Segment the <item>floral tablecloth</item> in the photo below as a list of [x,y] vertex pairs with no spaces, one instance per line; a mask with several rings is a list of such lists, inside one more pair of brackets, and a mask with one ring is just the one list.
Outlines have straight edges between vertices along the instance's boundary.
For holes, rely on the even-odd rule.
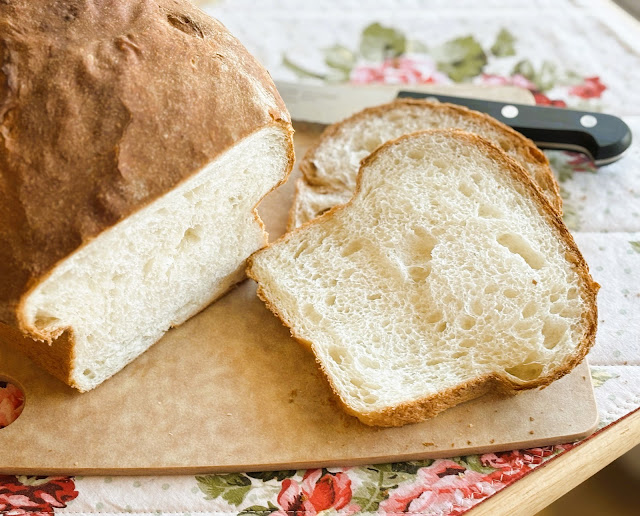
[[[402,0],[388,1],[326,0],[306,3],[298,0],[228,1],[200,2],[205,10],[221,20],[265,65],[275,78],[297,81],[371,83],[439,83],[512,84],[530,89],[539,104],[607,111],[623,117],[638,139],[640,122],[640,25],[605,0],[490,0]],[[67,513],[72,514],[295,514],[412,513],[440,515],[460,514],[553,458],[568,452],[579,442],[556,446],[461,457],[360,467],[193,476],[132,477],[44,477],[0,476],[0,515]],[[550,150],[548,155],[559,180],[564,201],[565,220],[589,264],[595,280],[603,286],[599,295],[600,318],[596,344],[589,356],[602,429],[640,406],[640,143],[636,142],[622,160],[598,170],[584,155]],[[0,426],[20,412],[20,393],[0,382]]]

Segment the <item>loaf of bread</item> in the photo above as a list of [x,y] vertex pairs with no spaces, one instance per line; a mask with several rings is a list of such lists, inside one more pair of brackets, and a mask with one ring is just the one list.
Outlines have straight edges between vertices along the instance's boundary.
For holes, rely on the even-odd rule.
[[171,327],[182,323],[242,280],[247,257],[266,243],[266,234],[254,208],[265,195],[288,177],[293,161],[292,129],[287,111],[267,72],[220,23],[210,18],[186,0],[59,1],[15,0],[0,3],[0,323],[0,338],[11,341],[58,378],[84,392],[106,380],[153,344]]
[[360,161],[367,156],[377,147],[387,141],[415,131],[437,128],[461,129],[484,137],[499,147],[520,164],[529,174],[558,214],[562,214],[562,202],[556,180],[545,155],[526,137],[489,116],[457,105],[433,102],[425,100],[401,99],[387,104],[366,109],[327,128],[317,143],[309,149],[300,164],[303,177],[296,183],[296,195],[290,215],[289,224],[290,229],[316,217],[333,206],[347,202],[351,198]]
[[476,135],[456,130],[434,130],[410,134],[383,145],[363,161],[352,200],[293,231],[249,258],[248,275],[258,282],[259,295],[290,329],[293,336],[309,345],[328,381],[347,411],[369,425],[395,426],[423,420],[447,408],[494,390],[510,393],[547,385],[579,364],[594,343],[597,321],[596,297],[598,285],[592,281],[587,266],[566,227],[523,168],[494,145]]

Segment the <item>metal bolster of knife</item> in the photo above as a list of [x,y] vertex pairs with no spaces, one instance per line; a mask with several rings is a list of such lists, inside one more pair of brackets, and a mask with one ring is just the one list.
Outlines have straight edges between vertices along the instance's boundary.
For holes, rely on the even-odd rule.
[[632,139],[631,131],[627,124],[619,118],[608,114],[581,111],[552,107],[534,106],[431,94],[406,91],[399,91],[398,98],[424,98],[461,105],[487,114],[518,131],[535,142],[540,148],[571,150],[586,153],[592,158],[597,166],[605,165],[617,160],[630,146]]

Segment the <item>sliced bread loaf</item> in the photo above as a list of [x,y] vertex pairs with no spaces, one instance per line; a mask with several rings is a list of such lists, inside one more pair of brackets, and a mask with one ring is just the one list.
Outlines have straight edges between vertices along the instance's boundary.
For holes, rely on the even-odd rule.
[[296,227],[320,214],[338,202],[345,203],[352,195],[360,162],[377,147],[387,141],[412,132],[434,128],[452,129],[457,128],[480,135],[498,146],[525,168],[557,213],[562,213],[562,202],[556,180],[546,157],[530,140],[514,130],[485,114],[470,110],[462,106],[412,99],[403,99],[375,107],[366,109],[327,128],[317,143],[308,150],[299,165],[304,177],[298,181],[296,196],[290,215],[289,228]]
[[114,374],[160,338],[172,326],[179,325],[244,278],[245,259],[267,241],[255,208],[260,199],[287,178],[293,162],[292,133],[289,115],[267,72],[220,23],[210,18],[186,0],[87,2],[48,2],[44,0],[16,0],[0,3],[0,321],[0,337],[17,346],[58,378],[85,392]]
[[309,345],[325,375],[347,411],[367,424],[393,426],[423,420],[445,409],[493,389],[510,393],[546,385],[567,373],[583,359],[595,340],[597,284],[592,281],[586,264],[567,229],[522,167],[485,139],[462,131],[435,130],[411,134],[385,144],[363,161],[352,201],[287,234],[249,259],[248,275],[258,281],[260,298],[290,327],[293,336]]

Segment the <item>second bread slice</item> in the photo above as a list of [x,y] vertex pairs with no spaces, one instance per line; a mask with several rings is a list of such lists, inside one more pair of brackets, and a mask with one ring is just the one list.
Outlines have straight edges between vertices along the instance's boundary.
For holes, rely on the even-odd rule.
[[348,412],[367,424],[393,426],[420,421],[454,405],[494,389],[511,392],[543,386],[564,375],[583,359],[595,339],[597,284],[592,281],[586,265],[570,234],[525,171],[502,151],[480,137],[465,132],[440,130],[412,134],[385,144],[363,162],[353,199],[253,255],[247,273],[259,283],[259,294],[291,330],[293,336],[310,345],[323,372]]
[[352,195],[360,162],[376,148],[387,141],[415,131],[431,129],[460,129],[482,136],[503,150],[524,168],[558,214],[562,214],[562,203],[557,182],[546,157],[531,140],[502,123],[487,115],[458,105],[413,99],[400,99],[384,105],[365,109],[346,119],[327,128],[316,145],[309,149],[299,165],[304,177],[298,181],[295,201],[290,216],[290,228],[296,227],[320,214],[333,206],[346,203]]

